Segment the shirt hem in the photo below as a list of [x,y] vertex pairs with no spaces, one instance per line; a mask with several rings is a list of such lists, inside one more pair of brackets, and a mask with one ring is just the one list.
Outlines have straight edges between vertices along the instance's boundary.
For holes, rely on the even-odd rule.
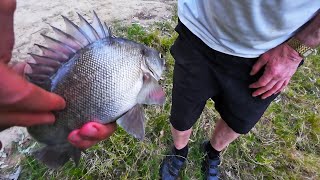
[[195,31],[192,24],[182,15],[179,12],[178,16],[181,22],[196,36],[203,42],[212,49],[220,52],[226,54],[239,57],[248,58],[256,58],[260,56],[261,54],[242,54],[232,52],[215,43],[210,43],[203,39],[203,37],[198,34],[199,33]]

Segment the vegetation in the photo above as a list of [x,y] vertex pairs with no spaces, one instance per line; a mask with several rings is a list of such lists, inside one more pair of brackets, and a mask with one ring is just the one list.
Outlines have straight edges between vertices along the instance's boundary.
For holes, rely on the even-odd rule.
[[[320,55],[318,54],[307,59],[304,65],[300,67],[286,90],[273,102],[264,115],[262,119],[250,133],[241,137],[229,146],[223,153],[223,161],[221,167],[222,179],[320,179],[320,67]],[[153,47],[159,50],[165,55],[167,67],[165,80],[161,82],[167,93],[167,103],[162,107],[153,106],[146,108],[146,114],[148,121],[145,140],[140,142],[129,135],[120,128],[110,139],[102,142],[87,150],[77,168],[70,162],[58,171],[49,170],[30,157],[23,161],[23,169],[20,179],[127,179],[159,179],[159,172],[160,163],[171,146],[172,142],[168,119],[170,114],[171,102],[172,77],[174,60],[168,50],[178,35],[173,31],[177,20],[177,15],[170,21],[158,23],[146,28],[136,24],[126,27],[116,24],[114,28],[118,36],[126,37]],[[219,117],[218,113],[214,110],[214,102],[208,101],[205,109],[195,126],[190,142],[189,160],[181,175],[181,179],[202,179],[200,166],[204,155],[198,150],[201,142],[209,137],[215,124],[215,119]]]

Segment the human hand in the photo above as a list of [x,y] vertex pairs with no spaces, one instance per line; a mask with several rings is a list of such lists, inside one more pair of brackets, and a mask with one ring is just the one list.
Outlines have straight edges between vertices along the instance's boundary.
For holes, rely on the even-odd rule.
[[291,78],[296,71],[302,59],[302,57],[293,49],[288,45],[284,43],[268,51],[262,55],[254,65],[249,75],[254,75],[261,70],[264,65],[265,67],[264,73],[257,82],[250,84],[249,88],[257,88],[252,95],[254,97],[261,95],[262,100],[274,94],[281,92],[288,84]]
[[116,123],[111,123],[104,125],[94,122],[90,122],[86,124],[81,128],[76,130],[75,130],[70,133],[68,137],[69,142],[75,146],[81,149],[86,149],[105,139],[110,137],[113,134],[117,127]]
[[60,110],[65,107],[65,103],[64,99],[57,95],[46,91],[28,82],[21,76],[15,72],[6,65],[0,62],[0,129],[4,129],[13,126],[24,126],[26,127],[38,124],[49,124],[54,122],[55,118],[51,111]]
[[0,0],[0,31],[2,35],[0,42],[0,130],[2,130],[12,126],[30,126],[38,124],[42,124],[53,123],[55,119],[51,111],[64,109],[65,103],[63,99],[57,95],[48,92],[26,81],[22,76],[25,65],[25,63],[16,64],[11,70],[7,64],[10,60],[13,47],[14,44],[13,19],[16,3],[14,0]]
[[[20,63],[16,64],[10,69],[7,64],[10,60],[14,43],[13,19],[16,6],[16,0],[0,0],[0,31],[2,34],[0,44],[0,131],[13,126],[25,126],[25,127],[42,124],[50,124],[54,123],[55,119],[54,115],[50,112],[57,110],[62,110],[66,106],[64,99],[57,95],[46,91],[26,81],[23,76],[26,63]],[[92,122],[91,122],[84,125],[82,128],[72,131],[69,136],[71,143],[80,148],[86,149],[99,141],[109,137],[116,129],[115,123],[104,125]]]

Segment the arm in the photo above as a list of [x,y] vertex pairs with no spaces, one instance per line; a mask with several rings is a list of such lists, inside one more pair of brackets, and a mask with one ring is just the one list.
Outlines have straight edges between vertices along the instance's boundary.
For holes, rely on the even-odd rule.
[[[50,112],[57,110],[61,110],[65,108],[66,104],[63,98],[53,93],[48,92],[30,83],[23,78],[25,63],[20,63],[11,68],[7,64],[10,60],[14,42],[13,20],[16,4],[15,0],[0,0],[0,30],[1,34],[0,45],[0,131],[13,126],[24,126],[26,127],[41,124],[50,124],[54,123],[55,119],[54,115]],[[86,124],[81,128],[71,132],[68,138],[70,142],[81,149],[85,149],[110,136],[115,131],[116,127],[115,123],[104,125],[92,122]]]
[[295,38],[301,41],[302,43],[311,47],[314,48],[318,47],[320,43],[320,12],[318,12],[316,16],[300,31],[295,35]]
[[[268,51],[261,56],[253,67],[250,75],[255,75],[259,71],[265,66],[265,70],[263,74],[258,81],[250,85],[249,88],[258,88],[253,92],[252,96],[256,97],[257,96],[262,95],[261,98],[264,99],[274,94],[281,92],[288,84],[291,78],[296,71],[303,57],[301,57],[297,51],[296,51],[285,42],[282,44]],[[320,14],[319,10],[315,17],[299,30],[294,37],[300,41],[304,44],[313,48],[316,48],[320,43]]]

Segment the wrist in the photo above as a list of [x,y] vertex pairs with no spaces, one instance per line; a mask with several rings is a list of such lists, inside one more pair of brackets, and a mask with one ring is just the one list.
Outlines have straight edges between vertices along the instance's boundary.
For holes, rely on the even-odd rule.
[[298,54],[302,59],[307,57],[315,51],[316,50],[311,47],[305,44],[295,37],[293,37],[291,38],[287,41],[286,42],[285,44],[293,50],[292,53],[294,54]]
[[285,48],[287,52],[287,56],[291,61],[299,63],[303,60],[304,56],[303,58],[296,50],[286,43],[284,43]]

